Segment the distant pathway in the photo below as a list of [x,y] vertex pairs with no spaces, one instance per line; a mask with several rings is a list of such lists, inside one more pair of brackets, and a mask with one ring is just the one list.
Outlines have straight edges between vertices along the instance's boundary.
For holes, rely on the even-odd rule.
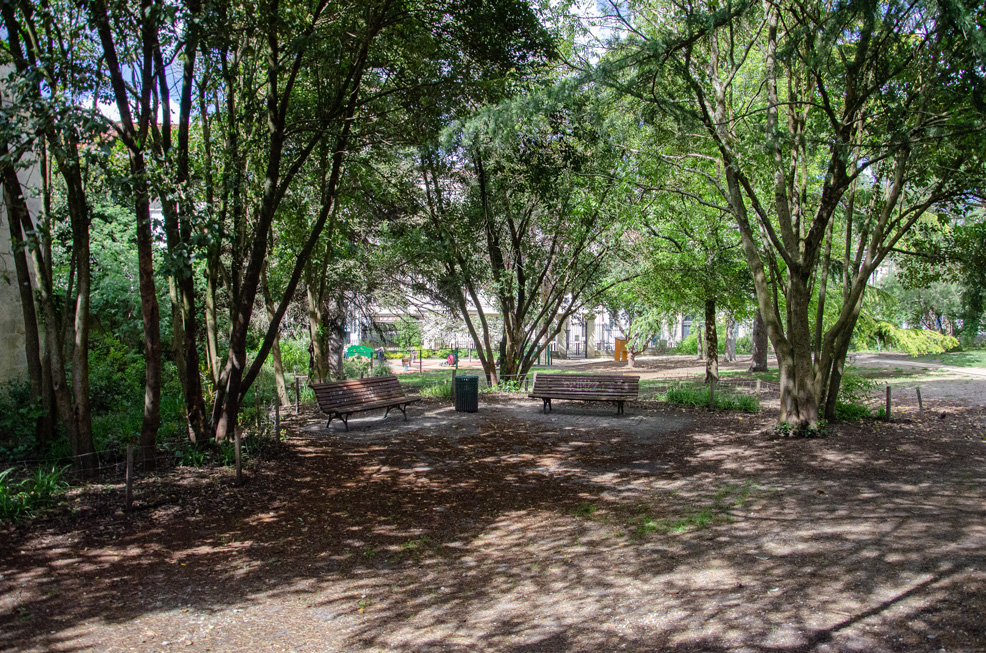
[[986,378],[986,368],[949,366],[927,361],[918,361],[911,359],[905,354],[867,354],[856,354],[856,364],[871,366],[899,366],[919,368],[938,373],[944,372],[978,378]]

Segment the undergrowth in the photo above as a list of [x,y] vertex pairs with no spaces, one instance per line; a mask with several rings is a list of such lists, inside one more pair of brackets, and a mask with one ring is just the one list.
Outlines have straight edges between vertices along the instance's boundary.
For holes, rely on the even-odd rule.
[[10,468],[0,473],[0,519],[11,521],[55,502],[59,496],[63,494],[68,485],[63,476],[67,467],[52,466],[51,468],[39,468],[30,476],[16,481],[15,468]]
[[[710,406],[710,392],[708,387],[700,388],[685,386],[677,384],[671,386],[663,395],[659,395],[659,399],[668,403],[704,407]],[[760,403],[758,397],[751,395],[742,395],[723,392],[717,392],[715,398],[715,407],[724,410],[732,410],[753,413],[760,411]]]

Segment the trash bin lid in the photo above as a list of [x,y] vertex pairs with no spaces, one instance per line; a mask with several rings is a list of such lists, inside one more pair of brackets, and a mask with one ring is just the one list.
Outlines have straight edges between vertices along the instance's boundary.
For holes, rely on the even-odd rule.
[[474,375],[458,375],[454,378],[458,379],[469,380],[474,380],[478,379],[478,376]]

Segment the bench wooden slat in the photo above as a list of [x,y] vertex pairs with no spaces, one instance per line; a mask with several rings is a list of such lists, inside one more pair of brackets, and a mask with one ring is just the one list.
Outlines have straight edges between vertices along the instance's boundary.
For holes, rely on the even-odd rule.
[[550,412],[552,399],[595,401],[608,401],[617,403],[617,414],[623,414],[623,402],[637,398],[639,391],[639,376],[577,374],[576,375],[539,373],[535,375],[534,386],[528,397],[541,399],[544,403],[544,412]]
[[320,409],[329,416],[327,427],[335,417],[342,419],[348,432],[348,418],[353,413],[385,408],[399,408],[407,420],[406,409],[408,404],[420,401],[420,397],[416,395],[405,395],[396,376],[391,375],[357,380],[352,379],[312,385]]

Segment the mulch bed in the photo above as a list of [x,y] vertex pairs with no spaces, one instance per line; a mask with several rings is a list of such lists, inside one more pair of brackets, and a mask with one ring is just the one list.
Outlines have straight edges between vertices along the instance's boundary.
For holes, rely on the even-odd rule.
[[627,406],[628,421],[573,402],[541,417],[539,403],[484,394],[480,412],[465,417],[433,401],[411,409],[407,425],[398,416],[362,425],[351,433],[316,428],[313,413],[286,421],[289,437],[275,457],[252,463],[245,486],[236,487],[230,470],[181,468],[137,483],[138,509],[125,515],[121,485],[72,489],[64,504],[0,531],[0,650],[214,650],[506,650],[510,651],[613,650],[864,650],[869,651],[984,650],[986,640],[986,410],[940,405],[923,415],[910,411],[897,422],[833,426],[825,439],[784,439],[771,429],[776,417],[679,409],[648,401]]

